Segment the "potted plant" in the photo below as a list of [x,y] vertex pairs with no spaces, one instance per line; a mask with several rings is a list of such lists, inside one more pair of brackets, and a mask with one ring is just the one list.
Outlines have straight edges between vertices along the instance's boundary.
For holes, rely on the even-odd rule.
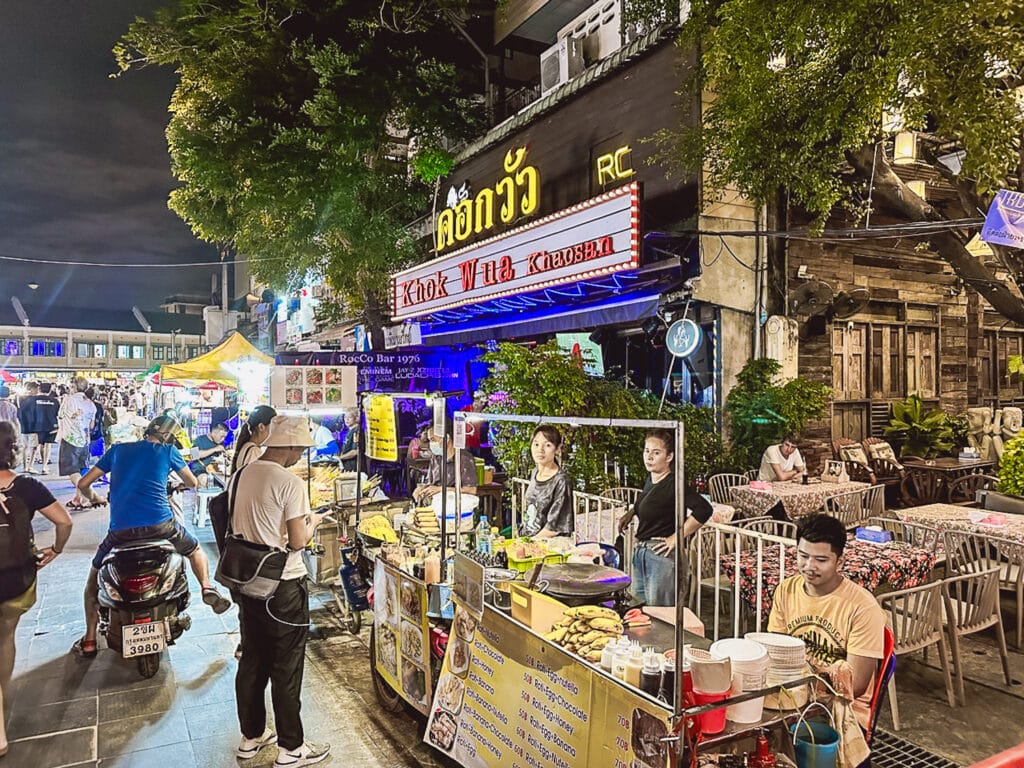
[[924,458],[930,458],[947,454],[954,448],[954,433],[947,414],[939,408],[928,408],[918,394],[913,394],[903,402],[893,404],[893,416],[888,426],[884,430],[885,434],[901,444],[900,455],[909,455]]

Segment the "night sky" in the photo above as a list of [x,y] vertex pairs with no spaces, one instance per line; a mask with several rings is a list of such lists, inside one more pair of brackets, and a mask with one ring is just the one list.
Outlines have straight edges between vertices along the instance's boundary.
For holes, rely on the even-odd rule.
[[[195,239],[186,225],[166,206],[167,194],[176,185],[170,173],[164,130],[168,120],[167,105],[175,82],[172,71],[150,68],[111,79],[107,76],[116,70],[111,49],[133,18],[163,4],[152,0],[101,0],[97,2],[69,2],[65,0],[0,0],[0,255],[78,261],[167,264],[216,260],[216,249]],[[136,269],[26,265],[0,260],[0,301],[9,308],[11,295],[17,295],[28,309],[48,303],[61,307],[154,308],[170,293],[209,295],[211,267]],[[33,292],[26,284],[33,281],[41,286]]]

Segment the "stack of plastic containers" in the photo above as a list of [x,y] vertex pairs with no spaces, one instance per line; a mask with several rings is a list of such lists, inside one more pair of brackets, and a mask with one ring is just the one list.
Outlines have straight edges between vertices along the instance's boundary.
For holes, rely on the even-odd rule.
[[[746,633],[745,638],[759,643],[766,648],[770,659],[770,664],[765,681],[766,687],[778,686],[805,676],[808,672],[806,657],[806,644],[802,639],[779,633],[752,633]],[[767,698],[765,706],[771,709],[792,709],[806,704],[808,696],[806,687],[790,689],[778,695],[772,695]]]
[[[766,647],[752,640],[741,638],[730,638],[717,641],[711,645],[710,652],[712,657],[718,659],[730,659],[732,668],[731,691],[733,697],[742,693],[760,690],[765,687],[765,679],[771,662]],[[761,721],[764,701],[762,697],[753,700],[731,705],[727,709],[726,715],[729,720],[738,723],[752,723]]]
[[[716,659],[706,651],[686,646],[686,660],[689,664],[693,687],[693,701],[696,706],[722,702],[730,698],[732,687],[732,667],[729,659]],[[700,730],[705,734],[716,734],[724,731],[726,719],[726,708],[722,707],[697,716],[695,719]]]

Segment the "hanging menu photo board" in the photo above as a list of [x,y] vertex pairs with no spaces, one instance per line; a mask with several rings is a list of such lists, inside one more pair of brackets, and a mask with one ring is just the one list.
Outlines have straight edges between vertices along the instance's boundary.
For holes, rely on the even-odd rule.
[[460,607],[457,612],[428,720],[425,741],[467,768],[527,768],[534,765],[561,768],[596,765],[618,768],[668,768],[668,746],[661,740],[670,734],[669,710],[611,680],[573,656],[496,611],[486,609],[480,623]]
[[432,694],[429,667],[429,630],[427,616],[427,594],[425,584],[378,559],[375,564],[374,577],[374,607],[376,672],[408,703],[423,714],[427,714]]
[[352,366],[276,366],[270,376],[270,405],[279,409],[325,410],[354,407],[358,405],[356,385],[356,368]]

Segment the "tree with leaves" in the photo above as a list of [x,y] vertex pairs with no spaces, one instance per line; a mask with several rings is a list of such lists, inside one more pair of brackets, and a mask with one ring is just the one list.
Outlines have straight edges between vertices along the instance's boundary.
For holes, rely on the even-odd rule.
[[[121,72],[149,65],[173,66],[179,79],[169,106],[171,118],[167,131],[172,170],[180,184],[168,202],[200,239],[220,245],[223,253],[245,253],[257,278],[274,286],[295,286],[311,275],[323,279],[346,298],[352,313],[366,321],[378,345],[387,314],[386,287],[389,274],[421,257],[404,227],[429,206],[431,183],[452,167],[448,144],[477,134],[485,113],[475,96],[483,79],[473,70],[478,62],[456,29],[466,18],[470,0],[177,0],[146,18],[137,18],[113,51]],[[407,163],[406,143],[415,148]]]
[[[736,187],[752,200],[772,201],[781,187],[814,218],[818,229],[830,218],[881,216],[893,222],[928,228],[927,245],[1004,317],[1024,325],[1024,250],[991,246],[1011,282],[1000,280],[994,267],[971,254],[966,247],[997,188],[1024,191],[1024,4],[1016,0],[829,0],[693,0],[681,41],[699,53],[684,78],[694,100],[704,91],[714,94],[700,126],[661,132],[661,159],[676,162],[683,169],[707,168],[712,188]],[[934,202],[920,198],[896,173],[889,147],[893,130],[919,131],[919,160],[956,192]]]

